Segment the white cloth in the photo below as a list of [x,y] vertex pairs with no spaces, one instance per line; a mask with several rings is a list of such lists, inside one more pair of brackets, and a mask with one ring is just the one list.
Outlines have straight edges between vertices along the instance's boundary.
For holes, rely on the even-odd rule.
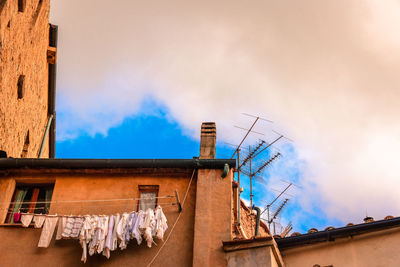
[[140,227],[143,232],[143,235],[145,239],[147,242],[147,246],[150,248],[152,245],[153,240],[152,235],[152,231],[154,227],[155,223],[155,219],[154,212],[153,210],[149,208],[146,212],[144,221]]
[[97,253],[99,254],[103,252],[106,236],[108,232],[108,230],[109,216],[102,216],[100,217],[99,217],[97,237],[97,243],[96,245],[97,249]]
[[98,232],[99,230],[97,226],[99,221],[99,216],[93,215],[91,221],[91,231],[90,229],[91,238],[90,242],[88,244],[88,252],[90,256],[94,255],[97,249],[97,242]]
[[107,257],[108,260],[110,257],[110,253],[112,246],[112,239],[114,227],[115,220],[114,219],[114,215],[110,215],[109,219],[108,230],[104,245],[103,255]]
[[118,242],[117,231],[117,227],[119,223],[121,216],[120,218],[120,214],[117,214],[114,218],[114,224],[112,236],[111,241],[111,245],[110,250],[113,251],[116,249],[117,249]]
[[53,235],[58,220],[58,216],[47,216],[45,220],[44,224],[39,241],[38,246],[39,247],[47,248],[49,245]]
[[34,215],[33,221],[34,223],[34,227],[36,228],[40,228],[42,227],[44,222],[46,218],[46,216],[44,215]]
[[137,219],[138,216],[136,212],[132,212],[131,214],[131,218],[132,218],[130,227],[129,231],[130,235],[130,239],[134,239],[135,237],[135,231],[134,233],[135,226]]
[[137,213],[137,217],[135,225],[133,229],[133,233],[137,241],[137,244],[140,245],[142,241],[142,232],[140,228],[140,225],[143,223],[144,217],[145,212],[141,210]]
[[91,240],[94,233],[93,224],[93,219],[91,216],[87,215],[84,217],[84,221],[80,234],[79,239],[83,250],[81,260],[82,261],[85,263],[87,259],[87,245]]
[[127,243],[125,239],[126,232],[128,219],[129,219],[129,213],[123,213],[119,222],[117,226],[117,235],[119,242],[119,246],[121,250],[122,250],[126,249],[127,245]]
[[67,238],[78,239],[80,235],[81,230],[83,225],[84,219],[83,217],[69,216],[67,217],[66,218],[66,222],[64,226],[63,225],[63,230],[62,235],[61,233],[62,238]]
[[21,216],[21,220],[20,220],[23,227],[28,227],[32,221],[33,217],[33,214],[22,214]]
[[155,235],[158,239],[163,240],[163,238],[164,234],[168,227],[166,217],[162,210],[161,206],[158,206],[155,211],[155,221],[156,219],[155,228]]
[[59,216],[59,221],[56,234],[56,240],[58,240],[62,239],[62,235],[64,228],[66,224],[67,218],[65,216],[61,216],[60,218]]

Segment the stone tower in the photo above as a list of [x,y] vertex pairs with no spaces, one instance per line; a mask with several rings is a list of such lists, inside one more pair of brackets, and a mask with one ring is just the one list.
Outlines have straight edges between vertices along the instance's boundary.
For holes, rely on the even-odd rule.
[[57,26],[49,25],[50,0],[0,0],[0,149],[6,152],[8,156],[17,158],[21,157],[38,158],[40,153],[41,158],[54,157],[55,151],[54,145],[55,139],[55,82],[57,34]]

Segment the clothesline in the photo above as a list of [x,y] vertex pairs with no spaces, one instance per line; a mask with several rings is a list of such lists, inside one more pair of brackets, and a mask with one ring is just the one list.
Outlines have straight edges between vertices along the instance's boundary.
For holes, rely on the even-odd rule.
[[[63,204],[62,208],[71,207],[84,207],[82,208],[89,207],[98,207],[98,205],[83,205],[85,206],[76,205],[72,206],[70,205],[64,206]],[[129,204],[102,204],[102,206],[127,206],[131,204]],[[171,202],[167,203],[157,203],[157,205],[167,205],[173,206],[177,205],[177,203]],[[35,210],[46,209],[46,207],[37,207],[33,208],[28,208],[26,209],[33,210],[31,209]],[[13,210],[14,209],[6,208],[0,208],[0,209],[4,210],[8,210],[8,212],[12,212]],[[39,215],[38,213],[37,215]]]
[[58,203],[75,203],[94,202],[103,202],[122,201],[133,201],[140,200],[144,201],[154,199],[170,198],[174,198],[176,196],[170,195],[166,196],[159,197],[139,198],[135,198],[115,199],[107,199],[87,200],[73,200],[53,201],[45,201],[27,202],[23,201],[5,202],[0,202],[0,203],[11,204],[21,204],[19,203],[26,204],[44,204],[51,203],[49,204]]

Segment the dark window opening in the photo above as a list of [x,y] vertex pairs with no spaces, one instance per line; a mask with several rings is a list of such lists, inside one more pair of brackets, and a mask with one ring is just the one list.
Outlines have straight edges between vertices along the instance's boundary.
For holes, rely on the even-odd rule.
[[157,200],[159,188],[159,185],[139,185],[139,189],[140,199],[138,203],[138,210],[141,210],[145,211],[149,208],[151,209],[155,209],[157,205]]
[[25,75],[20,75],[18,79],[17,88],[18,86],[18,99],[22,99],[24,96],[24,90],[25,92],[24,85]]
[[25,0],[18,0],[18,12],[24,12],[25,8]]
[[29,130],[28,130],[26,135],[25,138],[23,149],[21,154],[21,158],[25,158],[27,155],[30,142]]
[[14,223],[13,218],[15,213],[21,212],[22,213],[47,214],[49,213],[50,206],[50,202],[53,194],[54,184],[17,184],[14,192],[13,197],[8,210],[5,223]]

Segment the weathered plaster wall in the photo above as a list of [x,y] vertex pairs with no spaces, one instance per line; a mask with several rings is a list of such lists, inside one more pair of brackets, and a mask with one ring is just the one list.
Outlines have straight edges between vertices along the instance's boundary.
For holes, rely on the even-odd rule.
[[[25,8],[23,12],[18,12],[18,0],[0,0],[0,117],[0,150],[4,150],[12,157],[21,157],[26,135],[29,129],[30,143],[25,157],[37,157],[47,121],[48,105],[48,78],[47,49],[49,41],[49,14],[50,0],[25,0]],[[25,75],[24,84],[24,95],[22,99],[18,99],[17,91],[17,84],[20,75]],[[48,157],[48,139],[42,157]]]
[[400,260],[399,248],[400,248],[400,228],[394,228],[386,230],[344,238],[337,239],[333,242],[327,242],[304,246],[296,248],[292,248],[281,250],[282,257],[287,267],[305,267],[313,266],[317,264],[321,266],[347,266],[351,267],[355,266],[364,267],[362,266],[376,267],[380,266],[391,267],[399,266]]
[[228,240],[232,240],[232,204],[231,200],[232,196],[232,186],[233,174],[232,169],[226,178],[221,178],[222,170],[198,170],[196,201],[195,226],[194,239],[193,266],[197,267],[218,266],[225,266],[227,264],[222,246],[222,241]]
[[[109,174],[94,173],[70,174],[53,174],[44,172],[33,175],[16,176],[10,177],[21,183],[56,181],[52,200],[77,200],[131,198],[139,197],[138,185],[159,185],[159,196],[172,195],[177,188],[182,201],[191,177],[191,171],[176,171],[172,173],[164,173],[156,170],[153,174],[128,173],[124,174],[113,173]],[[50,247],[45,249],[36,247],[42,229],[0,226],[0,249],[1,253],[0,260],[0,266],[16,266],[30,266],[33,262],[37,266],[76,266],[81,264],[80,259],[82,252],[78,240],[62,240],[58,241],[52,240]],[[192,264],[195,200],[196,192],[196,175],[189,190],[188,196],[183,208],[183,212],[177,225],[167,244],[154,262],[154,266],[188,266]],[[127,250],[111,252],[111,257],[108,261],[103,255],[89,256],[87,263],[83,266],[97,266],[101,265],[120,266],[147,266],[162,244],[162,241],[156,241],[158,245],[148,249],[145,244],[138,246],[133,239],[129,244]],[[123,202],[112,203],[63,204],[51,204],[50,213],[67,214],[108,214],[127,211],[136,210],[136,201],[127,201]],[[169,227],[166,233],[167,236],[179,214],[177,206],[170,206],[166,205],[175,199],[160,199],[158,203],[161,203],[167,218]],[[0,177],[0,191],[9,190],[9,180]]]

